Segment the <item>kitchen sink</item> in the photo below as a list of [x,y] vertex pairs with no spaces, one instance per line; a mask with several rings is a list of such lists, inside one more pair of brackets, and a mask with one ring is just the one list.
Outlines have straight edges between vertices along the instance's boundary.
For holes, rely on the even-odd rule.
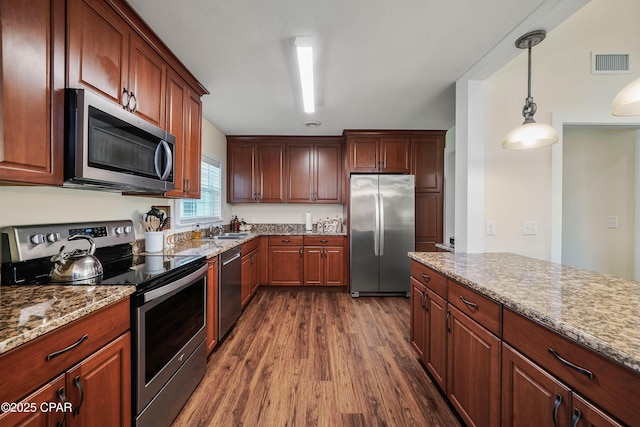
[[207,241],[214,242],[218,240],[237,240],[242,239],[250,235],[250,233],[239,233],[229,232],[227,233],[222,233],[222,234],[211,237],[198,239],[198,240],[203,241]]

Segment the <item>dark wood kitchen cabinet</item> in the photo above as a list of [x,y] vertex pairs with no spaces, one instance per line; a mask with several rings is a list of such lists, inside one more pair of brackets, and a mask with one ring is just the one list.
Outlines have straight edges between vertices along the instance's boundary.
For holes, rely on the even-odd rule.
[[344,251],[344,237],[340,236],[304,236],[303,261],[304,276],[303,285],[326,286],[343,286],[344,284],[345,256]]
[[227,184],[228,188],[227,197],[229,203],[255,202],[282,203],[286,201],[285,188],[285,143],[276,141],[265,141],[260,137],[228,136],[227,141],[227,161],[228,177]]
[[269,236],[269,285],[298,286],[303,285],[303,236]]
[[218,260],[217,256],[208,260],[207,283],[206,317],[206,327],[207,331],[206,338],[207,355],[211,354],[218,342],[218,315],[219,311],[218,304]]
[[330,137],[319,139],[304,137],[287,139],[286,143],[287,159],[287,203],[341,203],[342,199],[343,176],[342,169],[342,138]]
[[[0,388],[0,400],[4,402],[51,402],[56,403],[71,402],[73,412],[55,412],[51,414],[7,413],[0,415],[0,425],[23,425],[40,421],[50,421],[56,424],[63,421],[60,415],[64,415],[64,425],[75,426],[98,425],[131,425],[131,362],[130,309],[129,298],[119,301],[0,355],[0,373],[4,383],[13,386]],[[56,356],[56,352],[67,349]]]
[[244,244],[243,243],[241,251],[242,256],[241,261],[241,293],[242,307],[244,308],[256,291],[258,286],[258,275],[259,253],[259,239],[254,239]]
[[425,362],[425,356],[428,346],[428,337],[427,333],[428,327],[428,306],[426,305],[427,293],[427,288],[413,277],[410,277],[410,284],[411,288],[410,299],[410,342],[419,359]]
[[67,25],[68,37],[68,86],[91,89],[114,102],[132,109],[135,103],[135,114],[160,127],[164,127],[166,74],[167,64],[163,59],[105,0],[69,0]]
[[349,172],[354,173],[410,173],[411,143],[411,137],[398,135],[399,136],[390,135],[394,131],[345,131],[349,161]]
[[175,189],[164,195],[168,197],[193,198],[200,198],[201,160],[201,134],[202,116],[200,96],[192,90],[186,82],[174,70],[168,70],[167,75],[166,120],[166,130],[176,137],[175,152],[175,166],[174,175]]
[[2,56],[0,81],[0,181],[52,185],[61,185],[63,181],[64,92],[65,78],[65,0],[35,0],[31,1],[4,1],[0,2]]

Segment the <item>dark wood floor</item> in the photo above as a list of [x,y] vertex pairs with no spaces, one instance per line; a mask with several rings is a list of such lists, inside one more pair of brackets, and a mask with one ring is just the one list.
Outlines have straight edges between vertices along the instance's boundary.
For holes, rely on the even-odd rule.
[[348,292],[318,292],[307,290],[276,290],[269,288],[259,290],[228,337],[210,357],[206,376],[174,422],[174,426],[369,426],[460,426],[458,421],[422,368],[409,343],[409,299],[398,297],[364,297],[353,299]]

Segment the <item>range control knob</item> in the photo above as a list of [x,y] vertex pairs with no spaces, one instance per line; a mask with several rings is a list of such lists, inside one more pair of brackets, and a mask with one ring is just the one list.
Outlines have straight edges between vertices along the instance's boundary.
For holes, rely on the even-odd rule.
[[125,226],[124,230],[125,234],[130,234],[132,231],[132,227],[130,226]]
[[60,233],[48,233],[46,236],[46,240],[51,243],[54,243],[62,239]]
[[116,235],[122,235],[124,231],[123,227],[119,226],[115,228],[115,231],[114,229]]
[[34,234],[29,237],[30,242],[36,245],[43,243],[44,243],[45,239],[45,238],[44,234]]

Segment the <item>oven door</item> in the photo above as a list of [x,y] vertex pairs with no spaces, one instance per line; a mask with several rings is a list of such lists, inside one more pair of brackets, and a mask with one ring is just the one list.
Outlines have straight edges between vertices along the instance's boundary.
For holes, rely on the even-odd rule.
[[205,322],[206,298],[206,282],[207,266],[205,265],[186,276],[149,291],[142,295],[142,304],[134,308],[137,333],[136,334],[135,374],[136,412],[140,413],[179,369],[199,345],[203,343],[206,337]]

